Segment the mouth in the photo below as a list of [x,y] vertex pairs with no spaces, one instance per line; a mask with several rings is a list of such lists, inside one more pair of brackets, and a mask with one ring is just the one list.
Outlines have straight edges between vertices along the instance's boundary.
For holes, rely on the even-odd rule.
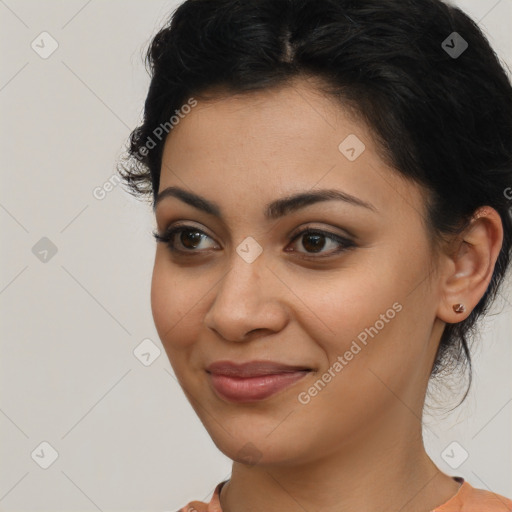
[[262,361],[255,361],[239,364],[228,361],[220,361],[210,365],[207,369],[210,384],[218,396],[223,399],[234,403],[259,401],[270,397],[291,386],[305,377],[314,370],[304,366],[292,366],[274,362]]

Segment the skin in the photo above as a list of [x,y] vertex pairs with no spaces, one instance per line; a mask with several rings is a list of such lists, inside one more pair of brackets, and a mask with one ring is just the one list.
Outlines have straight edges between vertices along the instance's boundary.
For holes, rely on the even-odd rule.
[[[174,237],[178,248],[196,247],[197,256],[173,254],[164,242],[157,245],[150,298],[155,324],[174,371],[188,399],[218,448],[234,461],[231,478],[220,493],[223,512],[345,510],[427,512],[447,501],[458,491],[459,484],[438,469],[426,453],[422,440],[421,421],[427,383],[444,325],[465,319],[487,289],[504,235],[498,213],[490,207],[482,208],[462,237],[432,253],[424,222],[426,193],[419,185],[405,180],[382,160],[371,131],[335,101],[319,93],[311,82],[301,78],[286,87],[200,102],[169,134],[164,149],[159,191],[177,185],[219,204],[224,217],[217,218],[170,196],[160,202],[155,211],[158,234],[179,221],[203,231],[208,236],[185,247],[181,236]],[[315,369],[302,380],[271,397],[255,403],[233,404],[218,397],[210,386],[205,369],[213,360],[243,361],[261,359],[308,366]],[[316,203],[272,221],[263,217],[264,205],[278,198],[318,188],[338,189],[372,204],[376,211],[335,200]],[[307,390],[344,354],[360,333],[377,322],[396,302],[403,306],[330,382],[305,405],[298,402],[298,394]],[[290,237],[306,225],[354,240],[355,247],[334,255],[337,243],[326,238],[316,253],[308,236]],[[365,143],[365,151],[354,161],[349,161],[337,147],[351,133]],[[245,261],[235,250],[250,235],[264,250],[252,264]],[[467,312],[456,315],[451,306],[463,302]],[[254,460],[241,459],[248,449]]]

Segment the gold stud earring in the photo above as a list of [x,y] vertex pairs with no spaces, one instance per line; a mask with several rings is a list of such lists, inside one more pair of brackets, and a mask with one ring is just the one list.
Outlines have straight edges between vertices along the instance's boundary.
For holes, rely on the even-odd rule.
[[454,304],[453,307],[454,312],[457,313],[464,313],[465,311],[465,306],[462,304]]

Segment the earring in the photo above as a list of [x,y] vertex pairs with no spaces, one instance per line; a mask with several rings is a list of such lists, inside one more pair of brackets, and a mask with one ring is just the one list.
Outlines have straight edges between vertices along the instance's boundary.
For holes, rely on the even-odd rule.
[[464,313],[465,311],[465,306],[462,304],[454,304],[453,307],[454,312],[459,313]]

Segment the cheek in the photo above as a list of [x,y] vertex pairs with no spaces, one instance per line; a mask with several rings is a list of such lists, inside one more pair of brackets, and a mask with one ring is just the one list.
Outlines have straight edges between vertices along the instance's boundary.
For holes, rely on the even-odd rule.
[[294,291],[307,306],[307,312],[303,319],[303,328],[308,331],[310,338],[320,345],[326,355],[324,372],[342,356],[343,369],[335,374],[350,373],[353,379],[369,379],[368,386],[377,379],[369,372],[369,368],[391,380],[400,378],[415,365],[414,360],[425,359],[430,319],[427,313],[429,300],[421,286],[412,293],[413,285],[421,281],[424,273],[421,269],[407,268],[408,276],[404,271],[404,262],[396,258],[379,257],[379,263],[359,260],[360,267],[346,268],[336,276],[303,278],[296,280]]
[[307,329],[312,337],[324,346],[329,354],[342,354],[359,335],[364,339],[365,329],[377,324],[379,331],[388,330],[388,323],[393,322],[398,313],[393,306],[403,295],[397,285],[397,281],[386,277],[387,272],[382,272],[382,261],[378,278],[372,274],[371,266],[355,267],[351,269],[344,269],[338,273],[325,276],[295,279],[294,292],[307,307]]
[[167,261],[165,256],[157,254],[153,271],[151,287],[151,308],[156,329],[165,348],[169,351],[182,349],[190,345],[195,338],[194,332],[200,324],[197,319],[201,306],[201,299],[205,294],[207,290],[202,290],[202,279],[193,279],[190,275],[179,270]]
[[[368,416],[384,414],[385,410],[402,403],[395,395],[401,396],[403,401],[410,404],[417,403],[418,397],[415,390],[421,390],[419,385],[427,378],[431,356],[429,342],[429,320],[425,315],[420,319],[421,305],[416,301],[404,300],[404,293],[379,293],[375,290],[370,299],[363,296],[341,303],[330,324],[335,331],[335,335],[319,339],[328,360],[326,367],[320,370],[318,377],[329,381],[325,386],[320,382],[315,389],[305,390],[309,396],[318,395],[313,406],[319,410],[330,410],[335,424],[340,421],[352,426],[366,422]],[[351,418],[345,417],[349,410]],[[340,408],[332,407],[340,403]],[[333,323],[336,317],[337,324]]]
[[170,330],[177,319],[176,294],[175,296],[176,283],[165,270],[157,254],[155,261],[152,277],[151,288],[151,306],[154,322],[162,343],[165,337],[164,333]]

